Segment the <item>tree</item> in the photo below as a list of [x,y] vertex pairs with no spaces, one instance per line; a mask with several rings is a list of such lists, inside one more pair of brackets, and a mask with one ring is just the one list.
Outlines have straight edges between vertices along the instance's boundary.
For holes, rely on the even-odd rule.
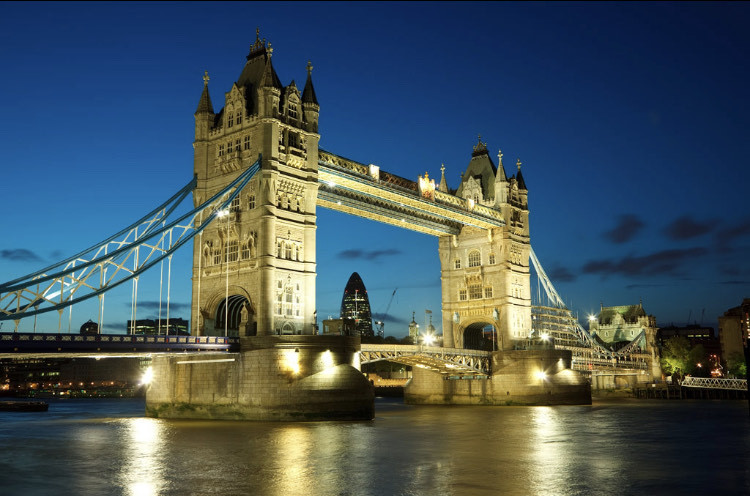
[[670,374],[678,376],[683,376],[689,372],[690,354],[690,342],[686,337],[680,336],[675,336],[667,340],[664,344],[662,351],[661,365],[664,372]]
[[734,352],[729,354],[726,359],[728,376],[736,378],[742,378],[747,376],[747,366],[743,352]]

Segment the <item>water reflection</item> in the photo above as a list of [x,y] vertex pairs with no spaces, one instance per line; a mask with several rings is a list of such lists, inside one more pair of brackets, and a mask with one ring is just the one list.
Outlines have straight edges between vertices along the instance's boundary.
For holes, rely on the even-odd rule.
[[[31,496],[108,494],[117,495],[293,495],[314,496],[469,495],[533,495],[750,494],[750,432],[747,428],[747,405],[734,403],[642,402],[589,407],[470,407],[378,405],[375,421],[288,423],[159,420],[140,417],[124,418],[94,402],[67,403],[70,413],[63,417],[6,417],[0,424],[0,465],[3,469],[2,494]],[[712,456],[690,459],[709,450]]]
[[118,477],[120,486],[127,496],[152,496],[162,494],[167,484],[164,477],[165,469],[164,437],[165,423],[161,420],[149,418],[133,418],[122,420],[122,428],[125,432],[123,446],[123,462]]

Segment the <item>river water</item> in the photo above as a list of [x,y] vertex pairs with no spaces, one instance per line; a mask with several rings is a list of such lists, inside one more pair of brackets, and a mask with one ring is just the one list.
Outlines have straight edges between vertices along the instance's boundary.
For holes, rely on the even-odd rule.
[[113,400],[99,399],[51,400],[48,413],[0,413],[0,494],[5,496],[60,495],[306,495],[623,495],[750,494],[750,421],[747,401],[627,400],[600,402],[590,406],[539,407],[472,407],[410,406],[397,399],[376,399],[376,419],[366,422],[273,423],[217,421],[176,421],[145,418],[143,399]]

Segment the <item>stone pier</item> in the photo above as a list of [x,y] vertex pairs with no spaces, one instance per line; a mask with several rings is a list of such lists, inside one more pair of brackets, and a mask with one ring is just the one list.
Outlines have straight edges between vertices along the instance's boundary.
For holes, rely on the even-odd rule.
[[340,336],[298,336],[266,336],[241,338],[240,352],[227,354],[177,355],[157,356],[152,360],[153,378],[146,395],[146,416],[162,418],[293,421],[298,420],[360,419],[369,420],[374,417],[374,395],[372,386],[359,370],[359,338]]
[[544,350],[519,350],[494,352],[492,358],[492,375],[488,377],[474,378],[453,378],[416,366],[412,369],[412,378],[406,386],[404,392],[405,402],[412,404],[489,405],[572,405],[591,404],[591,388],[586,378],[571,369],[571,352],[566,350],[542,349]]

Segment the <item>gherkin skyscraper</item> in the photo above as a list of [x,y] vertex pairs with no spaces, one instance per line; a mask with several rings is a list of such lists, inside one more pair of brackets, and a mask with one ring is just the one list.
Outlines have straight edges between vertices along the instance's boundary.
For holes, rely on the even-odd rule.
[[373,337],[372,318],[369,300],[365,286],[361,278],[356,271],[350,277],[345,288],[341,304],[340,317],[343,319],[353,319],[355,324],[354,328],[359,335],[369,337]]

